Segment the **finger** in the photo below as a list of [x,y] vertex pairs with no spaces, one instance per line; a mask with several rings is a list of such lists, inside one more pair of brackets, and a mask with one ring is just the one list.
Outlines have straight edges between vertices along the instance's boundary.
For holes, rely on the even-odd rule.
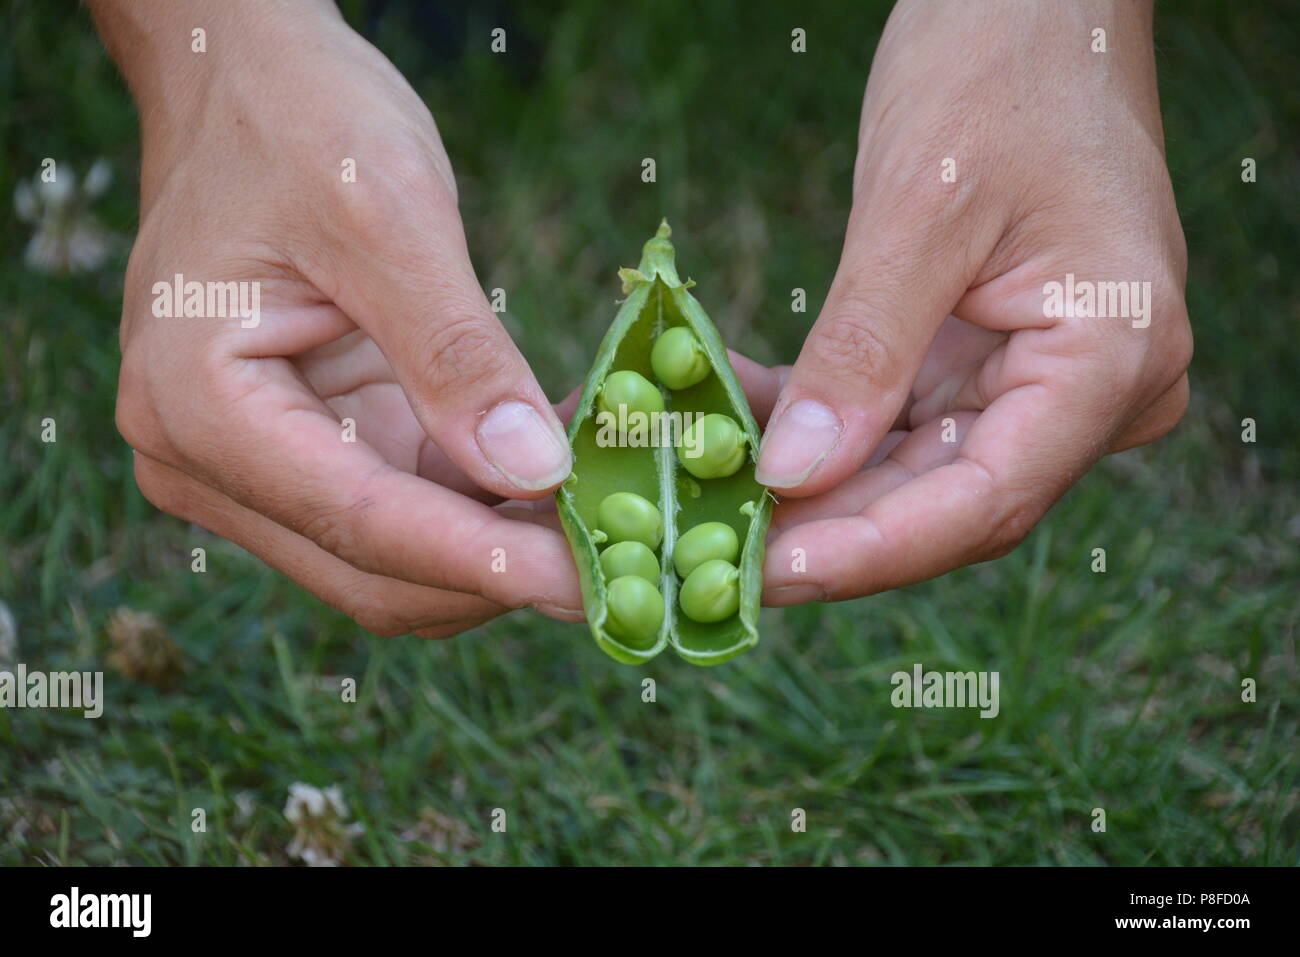
[[934,200],[925,203],[936,210],[934,220],[916,216],[917,210],[899,210],[887,201],[872,211],[867,201],[854,204],[841,262],[823,310],[812,328],[778,400],[760,451],[756,474],[759,481],[785,495],[807,496],[827,490],[856,471],[899,418],[931,341],[974,277],[979,256],[992,241],[973,237],[960,251],[952,247],[950,218]]
[[529,522],[558,531],[563,529],[558,516],[554,496],[546,499],[530,501],[516,500],[508,500],[495,506],[495,511],[502,516],[515,520]]
[[576,410],[581,396],[581,387],[573,389],[568,395],[558,403],[554,407],[555,412],[560,421],[567,426]]
[[484,624],[486,620],[472,620],[451,622],[427,628],[416,629],[411,633],[419,637],[432,640],[440,640],[456,636]]
[[378,636],[393,636],[449,622],[481,622],[506,612],[507,608],[479,597],[427,587],[360,572],[301,536],[242,506],[182,472],[137,452],[135,456],[135,477],[143,495],[161,509],[233,541]]
[[[492,505],[502,502],[502,497],[479,487],[430,439],[425,437],[421,445],[416,474],[468,497]],[[567,423],[575,410],[579,393],[575,391],[553,407],[560,421]],[[531,500],[544,509],[554,509],[554,500],[551,495]]]
[[941,422],[933,421],[911,432],[890,432],[872,459],[863,470],[831,489],[816,496],[784,500],[774,510],[770,542],[786,530],[814,521],[856,515],[872,502],[921,474],[948,463],[955,458],[961,441],[977,416],[970,413],[955,413],[951,433]]
[[313,280],[327,283],[339,305],[375,340],[392,366],[422,427],[455,464],[480,486],[505,497],[537,498],[559,485],[569,474],[572,459],[562,426],[521,354],[487,303],[471,264],[453,197],[437,175],[417,162],[407,171],[378,166],[367,184],[353,183],[344,188],[349,206],[332,259],[333,277],[309,268]]
[[1114,453],[1152,442],[1166,435],[1181,419],[1187,408],[1190,395],[1189,378],[1185,373],[1124,431],[1108,451]]
[[909,395],[893,425],[893,429],[908,429],[928,421],[941,411],[969,372],[978,366],[1006,337],[1005,333],[991,331],[950,315],[944,321],[930,346]]
[[[1109,404],[1108,354],[1078,341],[1070,329],[1020,333],[1003,363],[998,396],[971,426],[952,461],[913,478],[871,502],[857,516],[808,522],[783,533],[771,546],[765,572],[765,600],[778,605],[823,598],[839,600],[931,578],[965,564],[997,557],[1014,548],[1052,503],[1107,449],[1127,414]],[[796,548],[802,549],[806,560],[793,568],[786,558]],[[1045,357],[1074,354],[1077,361],[1053,363]]]
[[[941,384],[912,407],[909,423],[914,427],[948,413],[963,411],[978,411],[987,407],[999,388],[1008,349],[1005,343],[993,351],[983,364]],[[1113,453],[1152,442],[1168,433],[1184,414],[1189,400],[1189,382],[1185,373],[1163,393],[1126,428],[1108,451]]]
[[[305,388],[290,364],[282,360],[238,360],[174,399],[173,420],[185,424],[183,462],[174,462],[249,509],[272,519],[364,572],[480,596],[508,607],[535,606],[572,610],[582,607],[576,572],[564,537],[546,528],[501,517],[492,508],[392,466],[362,441],[350,441],[325,405]],[[212,407],[224,410],[221,418],[210,415]]]
[[931,345],[914,383],[914,393],[918,398],[925,396],[960,370],[966,370],[982,361],[1000,344],[1006,340],[1007,333],[989,330],[950,315],[945,320]]
[[750,406],[753,415],[760,428],[765,427],[778,395],[790,372],[790,366],[768,367],[728,348],[729,360]]
[[949,315],[940,329],[922,365],[913,387],[914,400],[905,410],[905,427],[912,427],[928,421],[941,413],[958,407],[952,404],[953,398],[971,373],[976,371],[1007,338],[1005,333],[988,330]]
[[[350,420],[357,439],[366,443],[392,464],[466,496],[490,504],[500,501],[501,497],[480,487],[452,462],[425,433],[411,412],[408,399],[395,379],[387,359],[375,343],[359,328],[347,334],[294,357],[291,361],[314,393],[321,397],[334,415],[342,421]],[[272,320],[262,325],[273,329],[278,323]]]
[[909,413],[909,424],[914,427],[948,412],[959,411],[980,411],[986,408],[998,393],[998,384],[1003,378],[1003,366],[1008,352],[1008,342],[1004,342],[994,348],[984,360],[959,371],[946,380],[938,384],[926,395],[915,403]]

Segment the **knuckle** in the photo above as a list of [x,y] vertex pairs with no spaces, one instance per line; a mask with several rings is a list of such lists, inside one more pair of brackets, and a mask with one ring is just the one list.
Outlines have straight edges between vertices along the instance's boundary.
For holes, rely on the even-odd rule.
[[895,350],[888,337],[881,333],[886,321],[877,307],[870,305],[865,295],[854,289],[843,294],[834,312],[811,340],[814,357],[820,367],[851,373],[874,382],[884,380],[892,370],[897,368]]
[[401,196],[417,195],[432,197],[443,197],[446,191],[443,173],[427,146],[417,140],[405,140],[398,142],[390,142],[380,146],[377,158],[383,170],[384,175]]
[[184,518],[185,499],[175,483],[146,462],[142,457],[137,455],[134,464],[134,475],[137,486],[145,499],[162,512]]
[[[941,211],[952,192],[940,177],[940,166],[934,150],[924,149],[914,151],[886,147],[871,160],[861,163],[854,184],[867,202],[863,204],[868,208],[883,206],[891,211],[900,210],[923,211],[932,215]],[[947,155],[942,150],[938,155]]]
[[1154,267],[1155,275],[1147,295],[1149,325],[1141,331],[1146,341],[1141,371],[1165,377],[1159,385],[1162,391],[1176,380],[1187,368],[1192,358],[1193,336],[1187,308],[1183,283],[1168,265]]
[[392,612],[381,589],[365,581],[346,586],[332,604],[365,630],[379,637],[395,637],[406,633],[410,626],[398,615]]
[[1194,337],[1185,306],[1180,300],[1176,317],[1163,349],[1165,360],[1165,370],[1170,380],[1175,381],[1183,375],[1189,367],[1194,354]]
[[339,598],[336,606],[363,629],[378,637],[396,637],[410,632],[410,625],[400,616],[389,610],[387,602],[380,590],[366,583],[349,589]]
[[452,394],[507,375],[510,362],[498,335],[487,322],[474,316],[463,315],[439,319],[429,323],[426,333],[419,338],[418,345],[421,350],[421,365],[429,371],[424,380],[432,385],[435,391]]
[[375,172],[357,176],[355,181],[344,184],[339,191],[342,223],[349,243],[383,248],[391,243],[395,224],[412,221],[412,216],[424,217],[430,208],[455,207],[456,203],[442,172],[425,149],[417,144],[389,143],[376,147],[369,161]]
[[1038,515],[1036,508],[1027,504],[1009,508],[991,528],[984,552],[985,560],[1001,558],[1016,549],[1025,539],[1037,523]]
[[1151,441],[1162,438],[1174,429],[1183,418],[1188,408],[1190,399],[1190,385],[1186,376],[1182,376],[1171,388],[1167,398],[1163,401],[1151,435]]
[[118,385],[114,411],[115,426],[126,443],[131,447],[153,458],[165,461],[169,459],[172,446],[166,433],[166,424],[155,400],[153,378],[144,349],[129,348],[124,351],[118,373]]
[[365,540],[364,528],[367,510],[375,503],[372,497],[362,494],[341,503],[330,503],[308,504],[303,506],[299,520],[295,523],[303,536],[317,543],[321,548],[358,568],[368,569],[369,565],[363,544]]
[[379,572],[376,550],[372,546],[374,535],[371,510],[378,500],[378,494],[373,485],[374,480],[390,467],[382,464],[365,476],[345,494],[304,502],[289,517],[289,524],[302,535],[356,568],[371,572]]
[[1162,434],[1166,434],[1174,428],[1182,419],[1186,413],[1190,403],[1190,389],[1188,380],[1184,377],[1175,387],[1174,398],[1170,405],[1167,418],[1163,424],[1163,430]]
[[967,217],[979,208],[982,178],[970,172],[979,165],[998,162],[997,154],[991,155],[988,138],[971,121],[971,103],[959,101],[939,116],[932,117],[931,130],[919,145],[898,145],[901,141],[886,137],[876,143],[876,150],[861,161],[855,179],[855,206],[858,193],[863,199],[862,207],[884,216],[878,221],[917,222],[931,224],[927,231],[933,241],[938,241],[944,232],[937,224],[951,224]]
[[990,534],[987,544],[982,553],[983,560],[994,560],[1004,557],[1016,549],[1023,541],[1027,533],[1013,523],[1005,522],[995,527]]
[[152,426],[152,417],[147,399],[147,388],[133,362],[124,357],[119,374],[118,392],[115,407],[115,424],[120,435],[131,447],[149,454],[154,447],[156,431]]

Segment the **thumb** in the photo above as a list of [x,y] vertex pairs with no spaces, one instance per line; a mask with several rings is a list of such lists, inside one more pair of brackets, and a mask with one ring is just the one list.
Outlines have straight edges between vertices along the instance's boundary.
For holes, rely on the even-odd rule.
[[572,461],[566,435],[555,412],[518,349],[489,306],[472,267],[452,198],[433,197],[434,210],[420,209],[412,216],[401,212],[362,243],[351,243],[338,304],[367,332],[385,354],[424,431],[449,458],[479,486],[508,498],[537,499],[568,478]]
[[855,203],[841,261],[825,303],[776,402],[759,452],[756,480],[786,495],[808,496],[830,489],[858,470],[891,427],[908,397],[931,341],[972,277],[949,246],[948,232],[934,219],[918,237],[915,212],[893,216],[884,224],[869,221]]

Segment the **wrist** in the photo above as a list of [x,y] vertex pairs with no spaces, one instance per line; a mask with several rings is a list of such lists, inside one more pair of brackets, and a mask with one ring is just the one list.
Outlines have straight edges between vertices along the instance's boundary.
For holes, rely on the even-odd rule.
[[189,0],[185,3],[132,0],[87,0],[100,36],[125,79],[138,106],[145,142],[165,143],[185,129],[197,125],[216,89],[232,86],[246,73],[255,73],[285,59],[286,51],[301,51],[313,45],[317,37],[346,26],[331,0],[279,0],[273,4],[247,0]]
[[[899,124],[929,103],[935,112],[925,122],[943,124],[952,120],[942,104],[965,103],[960,120],[977,107],[989,116],[1007,118],[1023,127],[1051,115],[1092,114],[1121,107],[1140,119],[1157,143],[1160,139],[1152,22],[1153,0],[1076,0],[1047,3],[1040,0],[985,0],[952,4],[943,0],[897,0],[877,48],[866,93],[859,145],[875,140],[891,103],[902,99],[909,109],[893,111],[892,123]],[[1034,107],[1009,118],[1009,112],[1027,105]]]
[[1090,52],[1095,28],[1104,29],[1113,43],[1108,42],[1107,49],[1123,53],[1150,51],[1155,0],[1076,0],[1048,3],[1038,0],[982,0],[970,3],[952,3],[947,0],[897,0],[888,25],[921,39],[948,36],[962,41],[968,57],[1014,55],[1023,58],[1028,50],[1071,53],[1079,50]]

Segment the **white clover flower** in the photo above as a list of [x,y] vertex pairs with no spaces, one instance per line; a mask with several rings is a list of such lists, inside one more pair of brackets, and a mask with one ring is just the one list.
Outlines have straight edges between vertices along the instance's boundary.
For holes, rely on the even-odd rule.
[[106,191],[112,179],[111,166],[102,158],[93,163],[80,187],[74,170],[67,163],[55,164],[55,178],[47,181],[39,174],[29,180],[20,181],[15,189],[14,206],[17,219],[36,226],[25,252],[24,261],[29,268],[48,273],[92,271],[102,265],[112,251],[118,237],[104,229],[89,208],[91,202]]
[[253,791],[244,790],[235,793],[234,798],[236,809],[236,820],[241,823],[245,823],[251,819],[256,809],[256,795]]
[[310,866],[337,866],[346,854],[354,838],[364,832],[364,826],[358,822],[347,824],[348,810],[339,787],[333,786],[323,790],[311,785],[296,782],[290,786],[288,799],[283,812],[285,817],[294,827],[294,837],[287,849],[288,856],[300,859]]
[[112,180],[111,165],[103,158],[99,158],[92,165],[86,175],[83,185],[83,193],[86,198],[91,199],[97,198],[106,192]]
[[76,197],[77,180],[75,171],[69,164],[64,164],[63,173],[55,175],[53,179],[47,180],[43,177],[37,176],[36,187],[39,199],[46,206],[53,209],[59,209],[71,205]]
[[20,180],[15,190],[14,202],[16,216],[20,221],[28,223],[35,223],[39,217],[40,205],[31,182],[27,180]]

